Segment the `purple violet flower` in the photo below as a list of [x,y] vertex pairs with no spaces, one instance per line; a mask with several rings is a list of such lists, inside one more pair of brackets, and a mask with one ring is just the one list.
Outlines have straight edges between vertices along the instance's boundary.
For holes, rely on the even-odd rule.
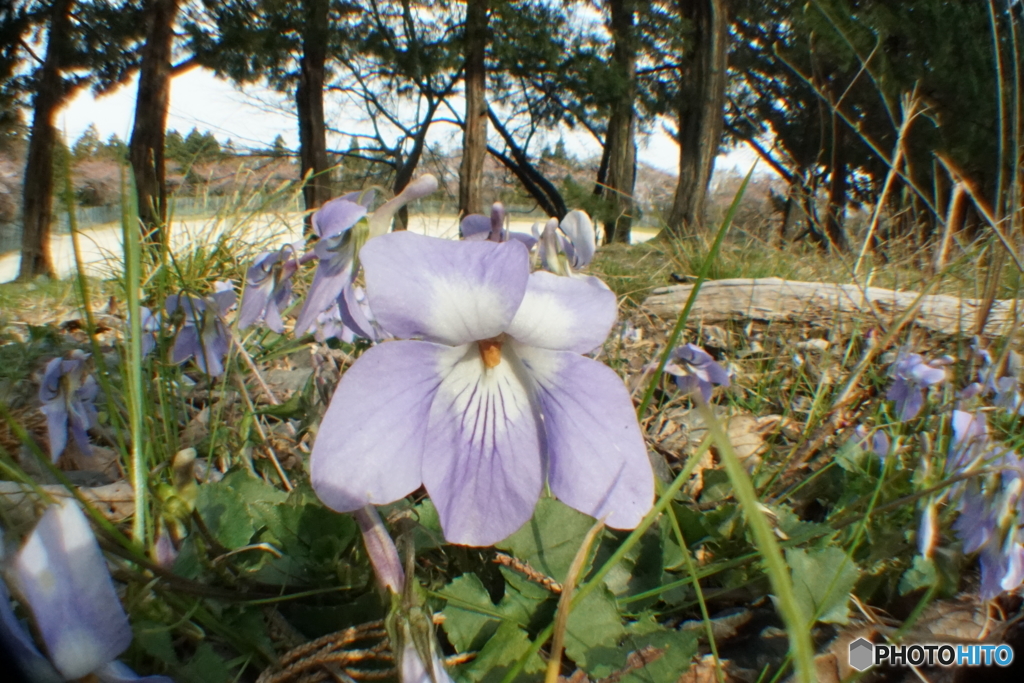
[[165,309],[168,315],[181,314],[184,320],[176,338],[172,354],[172,362],[181,363],[193,357],[201,370],[215,377],[224,374],[223,361],[230,348],[230,333],[222,316],[235,304],[236,296],[229,283],[215,283],[216,292],[210,298],[199,298],[184,293],[169,297],[165,303]]
[[338,303],[317,317],[317,326],[313,335],[321,344],[332,337],[346,343],[353,343],[358,336],[375,343],[379,342],[389,337],[377,325],[366,299],[365,291],[362,287],[347,285],[338,301],[345,303],[344,307]]
[[[86,518],[73,501],[68,500],[48,508],[14,559],[10,575],[18,596],[29,609],[48,655],[49,663],[43,658],[11,613],[5,587],[0,580],[0,627],[4,630],[5,642],[19,645],[14,652],[26,673],[38,675],[32,680],[75,680],[93,675],[103,683],[114,683],[131,680],[152,683],[171,683],[169,678],[161,676],[139,677],[125,665],[115,660],[131,643],[132,633],[127,617],[119,601],[104,558]],[[60,676],[48,668],[50,662]]]
[[340,307],[347,305],[341,297],[344,290],[355,278],[357,271],[357,254],[367,240],[386,233],[393,217],[405,204],[436,191],[438,183],[433,175],[424,175],[408,185],[400,194],[384,204],[371,214],[367,214],[367,208],[373,199],[374,193],[350,193],[327,202],[312,217],[314,231],[319,238],[312,249],[319,260],[317,271],[294,329],[296,335],[306,334],[315,324],[317,316],[328,310],[337,302]]
[[995,532],[998,522],[997,516],[994,511],[988,496],[984,492],[980,483],[977,479],[970,479],[967,483],[958,505],[960,513],[953,525],[954,529],[962,542],[965,553],[973,553],[985,545]]
[[1014,591],[1024,580],[1024,538],[1018,521],[1024,513],[1024,461],[1011,451],[1005,451],[996,456],[993,467],[998,469],[998,474],[986,477],[984,483],[978,478],[972,478],[966,484],[959,502],[960,514],[952,526],[962,542],[965,554],[980,551],[979,561],[982,575],[981,597],[986,600],[994,598],[1004,591]]
[[897,413],[901,421],[907,421],[917,416],[922,408],[927,387],[938,384],[946,379],[946,371],[939,365],[941,361],[924,362],[923,358],[918,354],[907,353],[901,350],[889,373],[896,379],[887,394],[887,399],[895,401]]
[[1009,532],[1000,544],[994,536],[982,550],[980,558],[981,576],[980,596],[982,600],[992,600],[1003,592],[1015,590],[1024,580],[1024,539],[1020,530]]
[[689,343],[675,348],[664,371],[674,376],[677,385],[684,393],[693,394],[699,392],[705,402],[710,400],[714,385],[729,387],[730,381],[728,373],[705,351],[695,344]]
[[567,213],[560,223],[554,218],[550,219],[541,233],[538,249],[540,262],[548,271],[561,275],[568,275],[574,270],[582,269],[591,262],[596,252],[596,234],[590,217],[583,211],[575,210]]
[[298,268],[294,247],[290,245],[278,251],[262,253],[247,271],[246,284],[238,316],[238,328],[242,330],[256,323],[261,322],[274,332],[281,334],[284,330],[282,314],[291,301],[292,291],[291,280]]
[[505,210],[502,202],[495,202],[492,206],[490,218],[479,214],[470,214],[464,217],[460,224],[460,231],[462,238],[467,241],[479,241],[488,240],[494,242],[504,242],[510,239],[515,239],[523,243],[529,251],[537,242],[537,238],[530,234],[519,232],[511,232],[504,226]]
[[604,517],[611,528],[634,528],[653,504],[654,478],[629,396],[621,379],[609,367],[581,355],[601,346],[615,320],[617,304],[614,294],[597,278],[564,278],[541,272],[529,274],[529,254],[521,242],[454,242],[402,232],[371,240],[362,251],[369,303],[382,329],[400,339],[369,348],[343,376],[325,416],[312,453],[311,472],[315,491],[329,507],[343,512],[398,500],[424,484],[436,507],[448,541],[485,547],[507,537],[529,519],[546,482],[562,502],[593,517]]
[[97,415],[93,402],[98,392],[98,386],[93,376],[88,373],[88,360],[91,355],[75,349],[67,359],[55,358],[47,365],[39,390],[39,399],[42,403],[41,410],[46,416],[51,459],[55,464],[67,446],[69,432],[81,452],[87,456],[91,453],[87,430],[96,425]]
[[946,469],[949,474],[959,470],[965,470],[976,464],[988,446],[988,432],[985,417],[981,414],[974,414],[959,410],[954,410],[951,415],[952,437]]
[[345,343],[353,343],[355,339],[355,335],[352,330],[346,327],[342,321],[338,305],[335,303],[327,310],[318,315],[316,321],[316,326],[314,330],[314,338],[319,342],[323,343],[332,338],[337,339]]

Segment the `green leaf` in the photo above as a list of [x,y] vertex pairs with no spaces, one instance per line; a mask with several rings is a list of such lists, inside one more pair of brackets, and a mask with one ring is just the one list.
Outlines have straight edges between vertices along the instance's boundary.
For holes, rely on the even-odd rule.
[[196,579],[201,575],[202,568],[196,543],[196,539],[192,537],[187,537],[182,544],[180,551],[174,562],[173,569],[174,574],[187,579]]
[[222,482],[199,485],[196,501],[196,510],[213,537],[224,547],[231,550],[247,545],[255,531],[254,523],[249,506],[239,493],[225,484],[226,479]]
[[679,679],[681,674],[687,670],[693,656],[697,651],[697,636],[693,633],[657,627],[658,629],[626,639],[628,646],[634,652],[644,650],[646,665],[639,669],[635,669],[618,679],[621,683],[650,683],[654,681],[673,681]]
[[448,600],[442,612],[445,618],[444,627],[450,641],[459,653],[480,649],[499,627],[501,620],[501,613],[492,602],[484,585],[476,574],[464,574],[443,588],[439,593]]
[[143,620],[135,623],[134,630],[135,643],[142,648],[145,652],[161,662],[174,666],[178,664],[178,660],[174,650],[170,627],[156,622]]
[[775,516],[778,529],[791,538],[819,533],[824,534],[832,528],[827,524],[808,522],[800,519],[787,504],[768,506]]
[[222,481],[218,482],[215,486],[228,488],[234,491],[246,502],[254,519],[263,524],[267,523],[266,517],[271,514],[283,503],[289,498],[288,494],[255,477],[246,470],[236,470],[227,474]]
[[[483,683],[496,683],[501,680],[507,670],[530,648],[531,642],[527,633],[523,629],[511,622],[503,622],[476,657],[471,663],[458,669],[454,673],[459,680]],[[530,681],[539,680],[539,674],[545,670],[545,663],[535,654],[527,660],[522,674],[516,681]]]
[[257,415],[266,415],[283,419],[299,419],[305,416],[306,406],[303,405],[303,392],[295,391],[289,399],[283,403],[267,406],[256,411]]
[[566,628],[565,643],[565,653],[588,673],[599,678],[605,677],[613,671],[602,652],[605,649],[617,649],[618,642],[626,633],[616,602],[611,593],[602,587],[589,595],[570,613]]
[[794,593],[805,619],[829,623],[848,624],[848,603],[850,594],[859,577],[859,567],[849,560],[843,550],[833,545],[819,550],[789,549],[786,553],[786,560],[792,571]]
[[210,644],[205,642],[200,644],[191,660],[177,672],[174,678],[181,683],[225,683],[233,679],[229,668],[225,661],[219,656]]
[[863,474],[865,470],[865,464],[868,454],[855,439],[849,439],[839,447],[834,456],[835,462],[844,470],[852,473]]
[[939,578],[935,563],[924,556],[919,555],[914,558],[912,567],[905,572],[901,578],[898,586],[899,594],[904,595],[922,588],[929,588],[938,584]]
[[544,616],[548,622],[553,615],[556,597],[546,591],[536,594],[523,594],[512,585],[505,585],[505,594],[499,604],[494,605],[488,592],[477,575],[470,573],[457,578],[439,592],[448,601],[442,612],[445,616],[444,628],[450,640],[459,652],[479,650],[503,623],[512,623],[531,631],[535,621]]
[[[287,502],[266,510],[261,515],[266,525],[259,538],[278,548],[284,556],[274,559],[268,554],[264,554],[266,562],[260,569],[257,577],[260,581],[282,585],[291,585],[313,581],[314,574],[334,574],[339,567],[338,559],[355,542],[358,532],[351,516],[337,513],[325,508],[319,503],[301,503],[302,497],[290,497]],[[344,567],[353,568],[352,563],[345,563]]]
[[[594,523],[593,518],[576,511],[560,502],[550,498],[543,498],[539,502],[530,521],[497,547],[528,563],[536,570],[561,583],[565,580],[570,566],[586,534]],[[586,569],[580,578],[586,575]]]

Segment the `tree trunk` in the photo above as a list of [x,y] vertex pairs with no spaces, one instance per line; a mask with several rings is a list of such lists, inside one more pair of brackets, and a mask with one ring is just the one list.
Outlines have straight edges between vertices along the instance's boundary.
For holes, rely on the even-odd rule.
[[462,215],[483,213],[482,183],[484,162],[487,152],[486,57],[488,22],[488,0],[467,0],[467,11],[465,35],[465,85],[466,107],[459,189],[459,210]]
[[179,6],[179,0],[151,0],[148,8],[146,42],[142,52],[134,124],[129,147],[129,157],[136,185],[138,215],[146,242],[154,246],[162,245],[166,238],[163,229],[167,215],[165,172],[165,135],[170,96],[172,43],[174,38],[173,25]]
[[633,197],[636,160],[634,103],[636,95],[636,44],[634,32],[634,0],[609,0],[610,16],[610,28],[613,41],[613,68],[619,77],[619,87],[611,107],[606,144],[609,148],[607,179],[606,183],[613,209],[613,217],[605,223],[605,242],[618,242],[629,243],[631,235],[631,223],[633,216]]
[[723,112],[727,79],[728,17],[722,0],[679,0],[680,12],[693,23],[693,49],[688,76],[681,85],[678,106],[680,158],[680,173],[672,207],[665,231],[674,236],[694,235],[703,228],[707,191],[721,139],[724,122]]
[[323,94],[324,90],[327,50],[328,0],[306,0],[305,7],[307,20],[302,42],[303,53],[300,58],[300,71],[296,94],[300,148],[299,152],[301,176],[306,179],[303,189],[304,204],[307,211],[315,209],[330,199],[329,159],[327,153]]
[[49,247],[54,183],[53,152],[57,134],[54,119],[67,94],[61,71],[61,60],[70,27],[70,14],[74,0],[56,0],[52,6],[47,41],[47,51],[39,73],[33,104],[34,112],[23,185],[23,226],[21,260],[18,280],[29,280],[41,274],[52,278],[55,274]]
[[831,175],[828,204],[825,222],[825,231],[832,248],[844,253],[849,251],[849,246],[843,224],[847,202],[847,171],[844,126],[837,115],[833,113]]
[[610,148],[608,144],[607,133],[602,148],[602,156],[599,165],[593,193],[596,197],[604,196],[608,169]]

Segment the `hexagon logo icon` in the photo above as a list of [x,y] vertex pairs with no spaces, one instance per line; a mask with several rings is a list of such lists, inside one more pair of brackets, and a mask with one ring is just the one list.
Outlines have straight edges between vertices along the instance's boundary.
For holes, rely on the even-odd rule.
[[874,645],[869,641],[862,637],[850,643],[849,650],[849,662],[850,666],[858,671],[864,671],[872,666],[874,662]]

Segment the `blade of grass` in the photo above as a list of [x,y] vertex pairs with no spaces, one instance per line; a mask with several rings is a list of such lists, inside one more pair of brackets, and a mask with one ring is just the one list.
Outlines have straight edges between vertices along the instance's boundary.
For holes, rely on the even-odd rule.
[[562,593],[559,599],[554,626],[551,651],[548,661],[545,679],[545,683],[558,683],[565,635],[569,617],[573,604],[573,595],[577,582],[586,563],[592,547],[595,540],[604,528],[604,520],[599,520],[588,532],[575,556],[563,585]]
[[[127,192],[122,191],[122,231],[125,268],[124,281],[128,310],[129,333],[126,364],[127,380],[125,384],[129,421],[130,447],[130,462],[129,473],[135,495],[132,528],[132,537],[140,547],[147,548],[147,476],[148,472],[143,429],[142,334],[139,291],[142,285],[140,236],[134,209],[133,187],[129,187]],[[125,188],[124,171],[122,167],[122,188]]]
[[706,403],[698,402],[698,408],[713,440],[718,449],[719,456],[733,486],[734,495],[744,510],[748,526],[762,556],[776,597],[776,607],[785,623],[795,664],[797,680],[803,683],[813,683],[815,674],[814,663],[814,651],[810,636],[808,616],[803,614],[796,599],[789,571],[773,532],[763,512],[751,481],[715,415]]

